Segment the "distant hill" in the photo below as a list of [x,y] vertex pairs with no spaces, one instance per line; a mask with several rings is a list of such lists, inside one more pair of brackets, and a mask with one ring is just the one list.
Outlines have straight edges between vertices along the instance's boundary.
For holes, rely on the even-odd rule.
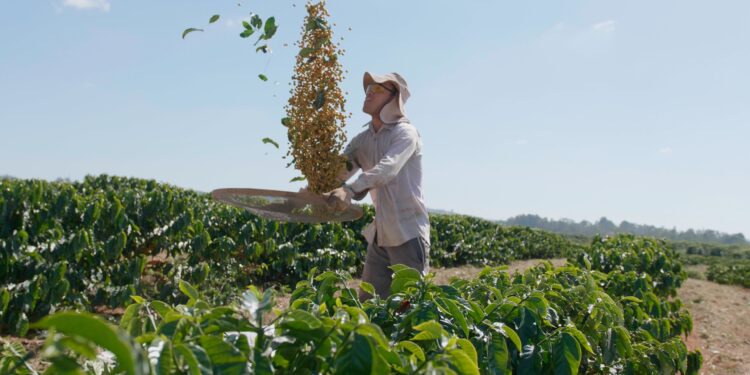
[[453,215],[457,214],[459,214],[452,210],[434,209],[428,208],[428,213],[433,214]]
[[608,235],[620,233],[629,233],[637,235],[653,237],[676,241],[728,244],[733,245],[748,245],[748,241],[742,233],[730,234],[708,229],[697,230],[691,229],[684,231],[678,231],[674,228],[670,229],[656,226],[639,224],[623,221],[618,225],[604,217],[593,223],[585,220],[579,222],[569,219],[554,220],[545,218],[532,214],[523,214],[504,220],[497,221],[502,224],[532,227],[568,235],[581,235],[590,237],[597,234]]

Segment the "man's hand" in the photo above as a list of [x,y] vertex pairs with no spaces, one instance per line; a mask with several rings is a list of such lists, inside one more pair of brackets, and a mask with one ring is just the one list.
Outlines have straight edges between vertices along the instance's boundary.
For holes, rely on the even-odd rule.
[[351,200],[353,195],[353,191],[349,188],[345,186],[335,189],[330,192],[322,194],[327,201],[328,204],[334,209],[338,211],[342,211],[346,209],[351,204]]

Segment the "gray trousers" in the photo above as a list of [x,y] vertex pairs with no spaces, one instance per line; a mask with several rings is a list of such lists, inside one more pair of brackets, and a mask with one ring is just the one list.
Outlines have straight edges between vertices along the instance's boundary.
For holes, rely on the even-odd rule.
[[[392,247],[382,247],[377,244],[377,234],[374,241],[368,245],[362,278],[362,280],[373,285],[377,294],[382,298],[387,298],[390,294],[390,289],[393,273],[389,266],[396,264],[403,264],[426,274],[429,269],[429,246],[425,239],[418,237],[408,241],[398,246]],[[359,301],[363,301],[371,298],[370,294],[359,289]]]

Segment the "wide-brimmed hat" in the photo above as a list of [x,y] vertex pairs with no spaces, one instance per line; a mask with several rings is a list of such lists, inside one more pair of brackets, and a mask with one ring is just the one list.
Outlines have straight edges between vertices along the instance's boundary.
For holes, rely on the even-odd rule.
[[386,123],[408,122],[405,111],[404,106],[410,95],[407,84],[403,77],[397,73],[391,73],[379,75],[365,72],[363,79],[363,85],[365,90],[367,90],[367,86],[373,83],[378,83],[382,84],[386,82],[393,82],[396,86],[398,91],[397,98],[391,100],[384,106],[380,113],[381,120]]

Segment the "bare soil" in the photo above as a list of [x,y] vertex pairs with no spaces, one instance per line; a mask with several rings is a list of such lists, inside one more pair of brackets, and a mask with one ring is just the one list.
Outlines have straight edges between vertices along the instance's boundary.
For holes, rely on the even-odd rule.
[[739,286],[723,285],[704,280],[688,279],[684,285],[678,290],[678,295],[692,315],[694,327],[686,342],[689,350],[700,349],[704,358],[702,374],[741,374],[745,375],[750,373],[750,290]]

